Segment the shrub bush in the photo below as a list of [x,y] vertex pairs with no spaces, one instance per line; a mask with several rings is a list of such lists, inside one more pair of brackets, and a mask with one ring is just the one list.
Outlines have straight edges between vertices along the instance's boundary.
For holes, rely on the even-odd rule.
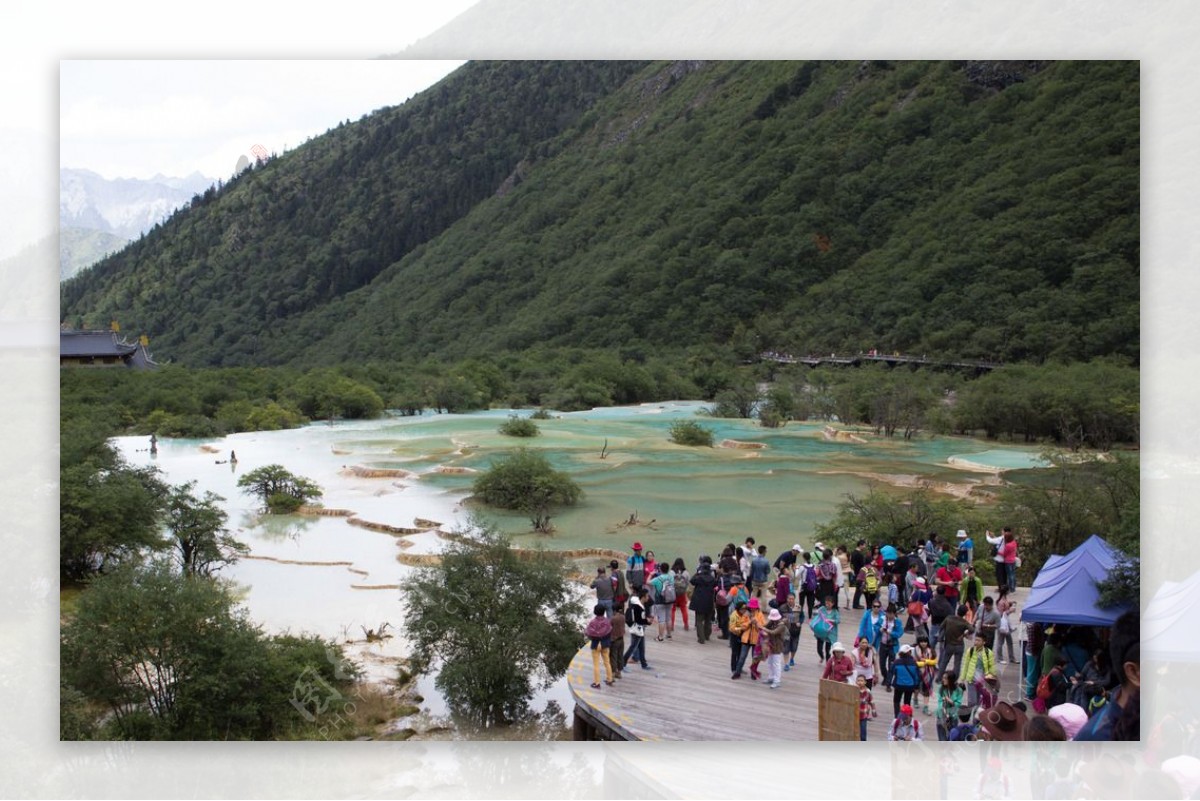
[[504,435],[518,437],[535,437],[539,435],[540,431],[537,425],[529,418],[523,418],[516,415],[511,415],[506,421],[499,426],[499,432]]
[[712,431],[696,422],[691,420],[680,420],[672,424],[670,428],[670,439],[673,443],[690,446],[703,446],[712,447],[714,438]]

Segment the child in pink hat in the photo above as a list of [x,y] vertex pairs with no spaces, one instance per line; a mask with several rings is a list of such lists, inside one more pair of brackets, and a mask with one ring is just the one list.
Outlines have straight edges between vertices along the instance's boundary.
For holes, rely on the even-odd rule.
[[1068,740],[1073,740],[1075,735],[1088,722],[1088,713],[1080,706],[1073,703],[1064,703],[1052,707],[1048,712],[1048,716],[1059,723],[1063,728],[1067,735]]

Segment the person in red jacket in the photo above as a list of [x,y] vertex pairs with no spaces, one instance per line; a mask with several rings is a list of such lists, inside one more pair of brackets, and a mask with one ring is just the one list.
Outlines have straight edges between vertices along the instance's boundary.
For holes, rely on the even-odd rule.
[[942,553],[938,561],[935,576],[935,587],[946,587],[945,596],[953,605],[958,606],[959,590],[963,577],[961,569],[955,563],[951,563],[949,553]]
[[840,642],[836,642],[832,647],[832,653],[826,663],[822,678],[842,683],[846,683],[854,673],[854,662],[846,653],[844,645]]

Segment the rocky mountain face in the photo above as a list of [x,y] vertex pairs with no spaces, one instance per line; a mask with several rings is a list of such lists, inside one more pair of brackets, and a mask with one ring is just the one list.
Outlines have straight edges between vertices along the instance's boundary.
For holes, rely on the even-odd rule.
[[63,245],[60,249],[60,277],[67,278],[145,233],[191,199],[196,194],[204,191],[213,181],[197,172],[181,179],[158,175],[150,179],[106,178],[92,171],[74,168],[60,169],[60,227]]

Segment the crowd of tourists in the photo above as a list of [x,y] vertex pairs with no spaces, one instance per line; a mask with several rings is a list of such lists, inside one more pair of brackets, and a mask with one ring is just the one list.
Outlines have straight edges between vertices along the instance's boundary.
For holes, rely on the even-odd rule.
[[[904,549],[860,541],[851,549],[817,542],[811,551],[797,544],[770,560],[767,546],[748,536],[743,546],[727,543],[716,557],[702,553],[690,568],[682,557],[660,560],[638,541],[623,564],[615,559],[596,571],[594,616],[586,630],[593,656],[593,689],[620,680],[631,663],[650,671],[646,640],[667,641],[682,629],[704,644],[715,638],[728,642],[730,680],[761,681],[772,690],[780,687],[787,672],[803,668],[802,633],[809,628],[821,678],[858,686],[860,738],[866,740],[869,721],[877,716],[880,691],[891,695],[889,740],[1129,739],[1137,737],[1137,615],[1127,615],[1111,630],[1030,625],[1022,642],[1026,674],[1013,640],[1021,625],[1013,593],[1019,559],[1016,535],[1007,527],[998,534],[985,533],[996,580],[990,593],[976,570],[974,540],[963,530],[947,543],[934,533]],[[1011,664],[1021,680],[1001,697],[999,666]],[[841,609],[862,609],[864,613],[855,631],[841,631]],[[918,707],[936,731],[930,733],[914,713]]]

